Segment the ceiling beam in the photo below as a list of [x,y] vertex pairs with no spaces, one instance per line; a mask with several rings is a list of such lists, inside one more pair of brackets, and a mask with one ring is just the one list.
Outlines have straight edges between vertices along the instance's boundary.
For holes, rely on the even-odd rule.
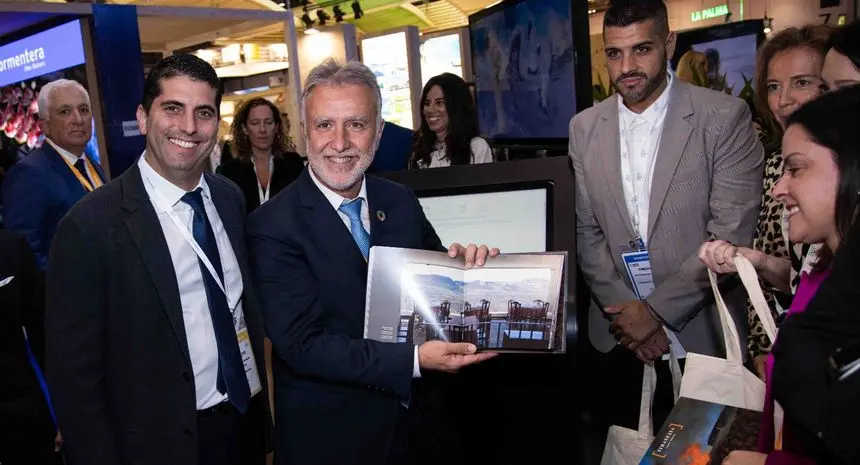
[[425,23],[428,28],[432,28],[435,27],[435,23],[429,19],[424,10],[416,6],[409,2],[404,2],[400,4],[401,8],[411,13]]
[[[253,21],[246,21],[235,25],[192,36],[179,41],[172,42],[165,44],[167,50],[173,50],[180,49],[197,44],[208,42],[224,41],[238,35],[250,36],[258,31],[271,25],[271,22]],[[292,18],[287,17],[281,18],[280,25]],[[142,42],[151,42],[148,38],[142,37]]]

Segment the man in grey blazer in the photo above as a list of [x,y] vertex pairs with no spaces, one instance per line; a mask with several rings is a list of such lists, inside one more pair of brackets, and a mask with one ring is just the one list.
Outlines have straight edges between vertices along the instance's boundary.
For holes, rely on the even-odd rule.
[[[683,350],[723,357],[724,348],[706,270],[696,255],[700,244],[712,237],[750,246],[752,240],[761,199],[763,150],[752,127],[750,111],[743,101],[723,93],[686,84],[670,74],[666,64],[674,51],[675,35],[669,31],[665,5],[659,0],[613,3],[604,16],[604,38],[608,72],[617,94],[576,115],[570,123],[569,153],[575,170],[578,260],[593,297],[590,307],[588,331],[591,344],[602,354],[596,356],[598,369],[597,393],[608,397],[600,404],[605,422],[637,428],[643,363],[655,362],[658,370],[658,393],[653,412],[655,426],[663,423],[673,404],[668,366],[662,359],[670,344]],[[742,287],[723,291],[743,336],[745,327]]]

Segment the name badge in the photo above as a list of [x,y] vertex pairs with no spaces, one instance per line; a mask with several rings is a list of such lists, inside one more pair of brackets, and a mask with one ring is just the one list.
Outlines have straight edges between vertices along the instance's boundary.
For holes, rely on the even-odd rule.
[[648,251],[643,249],[638,249],[626,252],[623,252],[621,256],[630,280],[639,299],[642,300],[646,299],[655,288],[654,280],[653,279]]
[[251,396],[254,396],[262,390],[261,383],[246,323],[242,306],[240,305],[233,314],[234,329],[235,329],[245,372],[248,380]]

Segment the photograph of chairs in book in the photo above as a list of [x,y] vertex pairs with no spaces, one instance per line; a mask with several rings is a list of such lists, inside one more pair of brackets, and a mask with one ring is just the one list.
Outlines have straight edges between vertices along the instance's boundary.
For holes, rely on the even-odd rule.
[[760,422],[761,412],[733,407],[682,397],[676,404],[667,420],[663,425],[639,465],[671,464],[676,465],[720,465],[730,452],[736,450],[755,450]]
[[564,332],[566,292],[564,288],[567,252],[552,252],[521,254],[502,254],[491,259],[483,266],[466,269],[464,259],[452,259],[444,252],[374,246],[370,252],[365,317],[364,337],[381,342],[420,345],[429,341],[465,342],[474,344],[478,350],[544,353],[562,353],[566,350]]
[[445,340],[451,342],[471,342],[481,349],[515,348],[520,349],[549,349],[556,320],[550,312],[550,302],[546,301],[550,288],[551,268],[523,269],[472,269],[467,273],[457,268],[413,263],[406,266],[402,288],[415,290],[402,295],[398,341],[418,345],[431,340]]

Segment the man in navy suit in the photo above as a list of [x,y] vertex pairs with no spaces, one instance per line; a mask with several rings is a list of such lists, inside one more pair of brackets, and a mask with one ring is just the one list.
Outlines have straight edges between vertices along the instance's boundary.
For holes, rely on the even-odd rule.
[[26,238],[36,258],[38,267],[44,271],[47,262],[49,249],[59,220],[86,194],[101,186],[107,180],[100,166],[84,153],[92,133],[92,120],[91,107],[88,93],[82,85],[73,80],[61,79],[47,84],[41,89],[38,100],[41,123],[46,137],[44,146],[32,152],[10,169],[3,182],[2,193],[4,204],[3,216],[6,228]]
[[[274,348],[276,432],[275,462],[279,465],[370,465],[430,463],[455,463],[460,459],[456,444],[458,436],[442,413],[446,408],[440,383],[445,382],[445,374],[489,358],[494,354],[476,353],[475,345],[430,341],[418,347],[363,339],[368,250],[371,245],[446,251],[411,190],[404,186],[364,173],[370,165],[383,128],[380,91],[372,71],[358,62],[339,63],[329,59],[308,73],[302,99],[302,131],[307,143],[309,165],[296,181],[249,216],[246,229],[252,270],[260,295],[266,329]],[[450,257],[465,256],[467,266],[480,266],[499,250],[454,244],[449,248]]]
[[250,277],[244,238],[245,199],[239,187],[224,178],[207,172],[208,159],[217,137],[220,81],[213,67],[194,55],[176,54],[166,58],[149,70],[137,116],[141,134],[146,135],[146,150],[137,162],[116,179],[83,199],[60,221],[47,268],[46,335],[46,374],[69,462],[76,465],[265,465],[270,428],[264,360],[262,320]]

